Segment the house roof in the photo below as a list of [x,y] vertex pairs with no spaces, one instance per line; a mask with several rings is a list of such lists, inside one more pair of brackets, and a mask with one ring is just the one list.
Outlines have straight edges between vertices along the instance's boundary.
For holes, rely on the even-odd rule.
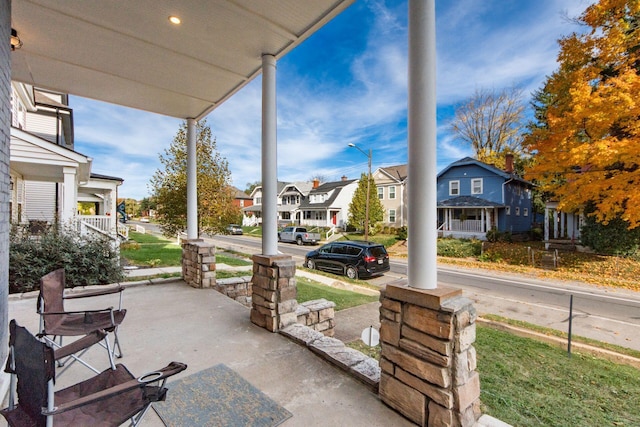
[[[280,194],[287,184],[286,182],[278,181],[277,184],[277,194]],[[258,185],[252,190],[251,195],[251,197],[252,199],[257,191],[262,191],[262,185]]]
[[243,191],[237,188],[232,186],[232,189],[234,193],[234,198],[237,199],[245,199],[250,200],[253,198],[252,197]]
[[407,163],[402,165],[383,167],[379,169],[386,174],[391,178],[400,182],[404,181],[408,175],[408,167]]
[[502,177],[506,180],[511,179],[515,181],[520,182],[533,188],[534,184],[530,182],[525,180],[517,175],[508,173],[503,170],[499,169],[494,166],[469,157],[465,157],[450,164],[438,173],[437,177],[440,178],[444,174],[451,169],[462,166],[475,165],[485,169],[490,172]]
[[[23,47],[11,52],[11,79],[44,88],[184,119],[204,117],[261,73],[263,54],[271,54],[280,59],[349,6],[355,0],[318,0],[301,2],[296,0],[228,0],[177,2],[173,0],[115,0],[107,1],[51,0],[43,1],[13,0],[11,4],[11,27],[16,29],[23,43]],[[183,22],[179,25],[169,24],[169,15],[178,16]]]
[[[312,210],[317,209],[324,209],[330,207],[333,203],[342,189],[346,186],[358,180],[356,178],[351,180],[346,180],[324,183],[311,190],[307,199],[303,200],[300,204],[300,209]],[[332,191],[334,191],[328,199],[321,203],[310,203],[311,197],[314,194],[326,194]]]
[[[281,195],[295,194],[301,194],[305,196],[309,194],[309,193],[313,188],[313,183],[306,181],[301,181],[297,182],[293,182],[285,184],[282,190],[279,194]],[[292,186],[296,188],[298,192],[284,192],[287,188]]]
[[470,208],[483,208],[504,207],[504,205],[473,196],[459,196],[454,198],[448,199],[438,202],[438,207],[447,207]]
[[98,179],[107,180],[124,182],[124,179],[122,178],[109,176],[95,173],[91,173],[90,176],[91,179]]

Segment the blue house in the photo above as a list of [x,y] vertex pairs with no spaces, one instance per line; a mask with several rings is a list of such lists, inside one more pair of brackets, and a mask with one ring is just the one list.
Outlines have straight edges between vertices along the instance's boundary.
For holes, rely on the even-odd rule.
[[516,234],[528,232],[534,219],[532,199],[533,184],[517,176],[513,171],[513,156],[506,156],[506,170],[501,170],[492,165],[467,157],[452,163],[443,169],[437,176],[438,227],[439,235],[449,237],[486,239],[486,233],[494,227],[499,231]]

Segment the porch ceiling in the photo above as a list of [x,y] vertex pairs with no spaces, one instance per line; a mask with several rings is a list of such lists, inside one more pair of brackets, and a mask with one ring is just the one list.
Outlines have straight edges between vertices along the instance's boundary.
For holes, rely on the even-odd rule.
[[[100,1],[72,0],[12,0],[12,25],[23,42],[23,48],[12,52],[12,79],[36,86],[180,118],[202,118],[261,73],[262,53],[272,54],[279,59],[351,4],[355,0],[317,0],[301,2],[297,0],[182,0],[122,0]],[[183,21],[177,26],[169,23],[168,18],[173,14]]]

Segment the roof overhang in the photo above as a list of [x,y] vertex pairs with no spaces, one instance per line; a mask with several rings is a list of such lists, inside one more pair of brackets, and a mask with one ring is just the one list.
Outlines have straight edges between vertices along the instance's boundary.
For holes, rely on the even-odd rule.
[[[88,1],[84,0],[12,0],[12,25],[23,42],[22,48],[12,52],[12,79],[35,86],[179,118],[202,118],[260,74],[263,54],[269,54],[280,58],[349,6],[355,0],[315,0],[302,2],[298,0],[211,0],[207,1],[135,0]],[[172,14],[183,20],[180,25],[172,25],[168,19]]]
[[75,168],[79,182],[89,182],[92,159],[77,152],[52,143],[32,134],[11,126],[10,149],[10,166],[12,170],[18,173],[26,180],[41,181],[64,182],[64,168]]

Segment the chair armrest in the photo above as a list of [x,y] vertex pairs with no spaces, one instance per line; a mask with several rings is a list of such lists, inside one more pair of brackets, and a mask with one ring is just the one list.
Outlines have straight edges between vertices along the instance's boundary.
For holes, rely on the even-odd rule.
[[91,297],[107,295],[122,292],[126,289],[119,285],[118,287],[106,289],[86,291],[78,292],[79,293],[65,294],[63,295],[63,299],[74,299]]
[[43,316],[54,315],[67,315],[80,314],[103,313],[110,313],[114,311],[114,307],[109,307],[104,309],[88,310],[73,311],[55,312],[39,312],[39,314]]
[[68,356],[74,354],[91,346],[103,340],[106,336],[107,332],[103,330],[96,330],[89,334],[60,348],[54,349],[54,359],[58,360]]
[[[145,382],[141,382],[137,377],[128,381],[106,389],[65,403],[55,407],[50,411],[43,407],[42,414],[46,416],[59,414],[71,410],[84,406],[88,404],[109,398],[136,388],[143,388],[148,384]],[[173,362],[158,371],[160,375],[155,377],[154,381],[163,380],[180,372],[187,368],[186,364],[178,362]]]

